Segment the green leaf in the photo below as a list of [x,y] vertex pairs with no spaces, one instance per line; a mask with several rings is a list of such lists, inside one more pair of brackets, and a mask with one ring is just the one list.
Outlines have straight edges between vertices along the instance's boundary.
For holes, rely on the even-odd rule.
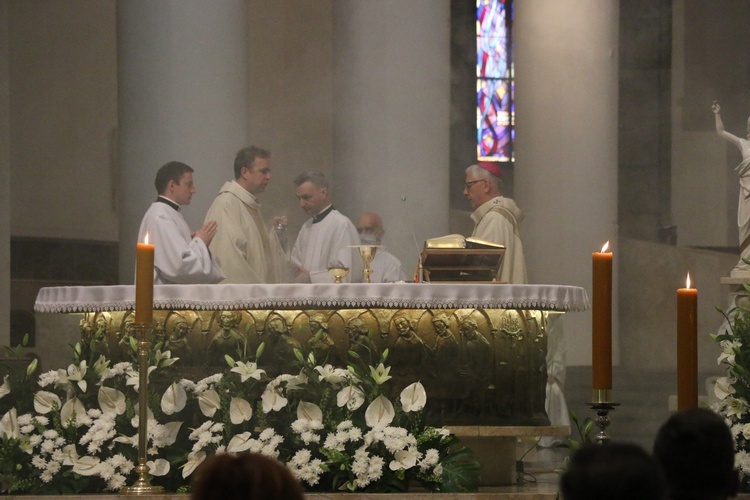
[[441,491],[454,493],[461,492],[474,492],[478,490],[479,478],[481,468],[470,449],[463,447],[449,453],[450,454],[440,462],[443,467],[443,481]]

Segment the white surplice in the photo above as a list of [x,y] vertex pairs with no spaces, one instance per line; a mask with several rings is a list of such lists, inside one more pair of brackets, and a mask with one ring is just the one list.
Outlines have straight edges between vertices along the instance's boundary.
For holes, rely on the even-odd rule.
[[[329,265],[336,262],[340,259],[341,250],[348,246],[360,244],[359,235],[351,220],[333,208],[321,221],[314,223],[312,218],[307,220],[301,228],[291,254],[292,263],[307,269],[310,273],[310,278],[313,283],[331,282],[333,279],[328,272]],[[340,262],[347,267],[352,268],[352,262]],[[348,276],[344,281],[349,281],[352,276]]]

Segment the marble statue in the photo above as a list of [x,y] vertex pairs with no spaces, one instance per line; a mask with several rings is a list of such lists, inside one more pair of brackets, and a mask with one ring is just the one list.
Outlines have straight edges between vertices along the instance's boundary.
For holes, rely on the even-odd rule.
[[736,146],[742,154],[742,162],[735,169],[739,177],[740,187],[738,207],[738,219],[740,254],[740,259],[731,273],[732,277],[750,278],[750,117],[748,121],[746,138],[741,138],[725,131],[720,113],[721,109],[718,102],[714,101],[712,108],[715,118],[716,131],[719,136]]

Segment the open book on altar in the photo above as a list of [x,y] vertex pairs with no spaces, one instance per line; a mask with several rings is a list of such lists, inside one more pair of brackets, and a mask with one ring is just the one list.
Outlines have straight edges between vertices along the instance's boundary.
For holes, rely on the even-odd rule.
[[467,238],[458,234],[449,235],[426,240],[421,256],[425,282],[491,282],[495,280],[505,252],[505,246],[474,238]]

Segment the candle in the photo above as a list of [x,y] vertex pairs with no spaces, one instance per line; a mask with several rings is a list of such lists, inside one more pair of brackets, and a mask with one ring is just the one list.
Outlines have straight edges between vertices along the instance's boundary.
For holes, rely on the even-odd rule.
[[677,290],[677,354],[678,390],[678,411],[698,407],[697,340],[697,304],[698,294],[697,289],[690,287],[690,278],[688,273],[686,281],[686,287]]
[[137,244],[136,278],[135,281],[135,323],[152,323],[153,303],[154,257],[154,245],[148,244],[148,234],[146,233],[145,242]]
[[592,371],[593,375],[592,386],[595,402],[601,402],[602,398],[597,396],[597,393],[605,392],[604,398],[609,399],[608,394],[612,387],[612,264],[613,254],[607,251],[610,242],[607,242],[600,252],[593,252],[592,294]]

